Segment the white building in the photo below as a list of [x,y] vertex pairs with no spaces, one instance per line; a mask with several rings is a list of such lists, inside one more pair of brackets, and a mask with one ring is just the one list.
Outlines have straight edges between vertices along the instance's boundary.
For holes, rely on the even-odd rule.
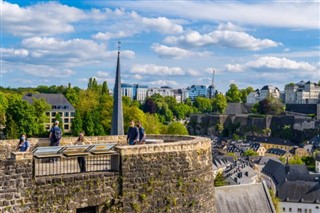
[[135,84],[131,85],[131,84],[122,83],[121,86],[121,90],[122,96],[125,96],[131,98],[132,100],[136,100],[142,102],[144,101],[147,96],[147,93],[148,87],[143,85]]
[[253,104],[257,103],[262,100],[268,97],[273,97],[277,99],[281,98],[280,97],[280,90],[276,87],[270,85],[266,85],[260,90],[256,90],[250,93],[249,94],[247,97],[247,103],[249,104]]
[[149,97],[155,94],[158,94],[164,97],[169,96],[174,97],[174,93],[172,88],[168,87],[162,87],[160,88],[151,88],[147,89],[147,96]]
[[301,82],[294,84],[289,84],[285,86],[285,103],[290,104],[314,104],[319,102],[320,98],[320,86],[314,83],[309,81],[305,83],[306,82],[302,81]]

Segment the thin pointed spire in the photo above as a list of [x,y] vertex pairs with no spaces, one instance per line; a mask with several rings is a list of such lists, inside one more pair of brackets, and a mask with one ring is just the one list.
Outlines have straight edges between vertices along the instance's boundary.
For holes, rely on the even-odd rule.
[[111,129],[111,135],[124,135],[123,118],[122,98],[121,89],[121,82],[120,63],[120,47],[121,43],[122,42],[118,41],[118,54],[117,61],[116,76],[114,88],[113,99],[114,97],[113,104],[113,109]]

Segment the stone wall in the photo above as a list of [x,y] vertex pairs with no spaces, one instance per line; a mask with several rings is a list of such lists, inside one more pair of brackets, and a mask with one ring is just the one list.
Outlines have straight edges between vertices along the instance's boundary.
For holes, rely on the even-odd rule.
[[167,143],[159,144],[130,146],[122,145],[115,148],[120,153],[121,165],[119,173],[109,172],[93,172],[42,177],[32,177],[32,154],[26,154],[14,159],[0,160],[0,212],[10,213],[29,212],[69,212],[75,213],[76,209],[91,206],[98,206],[98,213],[107,212],[199,212],[215,212],[215,207],[211,149],[211,143],[209,139],[205,138],[185,136],[153,135],[148,138],[161,139]]
[[128,146],[119,147],[118,149],[122,157],[122,166],[121,171],[124,191],[123,198],[123,208],[125,212],[206,212],[215,213],[215,207],[214,190],[213,179],[211,145],[210,140],[203,138],[199,138],[196,140],[164,144],[160,145]]
[[32,178],[32,159],[25,159],[20,161],[10,160],[4,160],[0,161],[0,212],[21,212],[25,213],[32,212],[73,212],[77,208],[92,206],[98,206],[98,212],[108,212],[112,210],[117,210],[122,211],[121,202],[119,202],[119,174],[115,173],[91,173],[72,175],[54,176],[50,177]]

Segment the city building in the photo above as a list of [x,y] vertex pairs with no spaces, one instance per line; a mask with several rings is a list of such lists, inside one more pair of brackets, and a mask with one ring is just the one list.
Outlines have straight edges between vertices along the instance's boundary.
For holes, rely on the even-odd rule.
[[290,104],[315,104],[319,102],[320,98],[320,88],[317,84],[310,81],[307,82],[301,81],[298,83],[294,84],[292,83],[285,86],[285,103]]
[[158,88],[151,88],[147,89],[147,96],[149,97],[155,94],[158,94],[164,97],[168,96],[173,97],[174,97],[174,93],[172,88],[165,86]]
[[294,144],[289,140],[282,139],[269,137],[263,137],[251,136],[247,136],[247,141],[253,143],[259,143],[260,145],[261,146],[266,148],[267,150],[272,148],[285,150],[286,151],[290,151],[293,147],[294,149],[295,144]]
[[266,85],[260,90],[256,90],[250,93],[249,94],[247,97],[247,103],[249,104],[253,104],[257,103],[262,100],[268,97],[273,97],[277,99],[279,99],[281,94],[280,95],[280,90],[276,87],[270,85]]
[[132,100],[136,100],[140,102],[143,102],[147,96],[147,94],[148,86],[136,84],[132,84],[122,83],[121,86],[121,90],[122,96],[125,96],[131,98]]
[[207,89],[205,85],[193,85],[187,88],[189,91],[189,99],[190,97],[191,101],[194,101],[196,97],[200,96],[202,97],[206,97],[207,95]]
[[317,173],[320,173],[320,153],[318,153],[315,158],[315,169]]
[[65,97],[63,94],[43,94],[45,93],[37,94],[33,94],[29,93],[25,95],[24,95],[22,99],[27,101],[31,104],[33,103],[33,99],[44,99],[47,103],[51,105],[51,109],[50,110],[46,112],[46,114],[49,118],[48,123],[44,123],[47,130],[51,130],[50,129],[54,124],[55,119],[57,114],[60,114],[61,117],[63,122],[63,128],[65,132],[70,132],[71,130],[71,124],[74,117],[75,111],[75,109]]

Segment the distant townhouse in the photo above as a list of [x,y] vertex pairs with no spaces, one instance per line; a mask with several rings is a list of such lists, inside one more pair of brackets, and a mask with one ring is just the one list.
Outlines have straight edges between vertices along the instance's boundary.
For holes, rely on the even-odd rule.
[[265,147],[261,146],[260,147],[260,143],[252,143],[250,147],[250,149],[251,149],[256,152],[257,152],[259,156],[265,156],[266,151],[267,151]]
[[213,159],[213,169],[214,177],[216,177],[218,173],[222,173],[231,166],[234,162],[233,157],[231,156],[218,156],[214,158]]
[[122,82],[121,87],[122,96],[125,96],[131,98],[132,100],[136,100],[140,102],[143,102],[147,96],[147,93],[148,87],[144,85],[134,84],[129,84],[123,83]]
[[191,101],[194,101],[196,97],[200,96],[201,97],[206,97],[207,93],[207,89],[205,85],[193,85],[187,88],[189,91],[189,99],[190,97]]
[[250,167],[248,162],[240,160],[238,160],[233,167],[232,167],[224,172],[225,182],[229,185],[241,184],[245,184],[256,183],[258,179],[258,176],[256,172]]
[[253,104],[257,103],[262,100],[267,98],[268,97],[273,97],[277,99],[279,99],[281,95],[280,92],[280,90],[278,88],[271,85],[266,85],[260,90],[258,90],[258,89],[250,93],[249,94],[247,97],[247,104]]
[[285,86],[285,103],[288,104],[315,104],[319,102],[320,98],[320,88],[317,84],[310,81],[306,82],[302,81],[301,82],[294,84],[292,83]]
[[265,153],[265,156],[269,157],[282,158],[280,157],[288,158],[286,157],[291,158],[292,156],[293,155],[289,152],[285,150],[277,148],[272,148],[268,149]]
[[288,164],[284,165],[280,162],[277,162],[273,160],[269,160],[265,166],[262,170],[261,174],[262,180],[264,180],[269,188],[271,188],[276,194],[280,201],[281,212],[302,213],[315,213],[320,212],[320,174],[310,174],[305,164],[297,165],[290,165]]
[[177,103],[183,103],[188,97],[189,99],[189,91],[186,89],[173,89],[174,97],[176,99]]
[[46,129],[49,130],[53,125],[57,114],[60,114],[61,117],[63,122],[63,127],[65,132],[70,132],[71,130],[71,124],[75,114],[75,109],[65,97],[63,94],[33,94],[29,93],[25,95],[24,95],[22,99],[27,101],[31,104],[33,103],[33,99],[44,99],[47,103],[51,105],[51,109],[45,113],[50,118],[49,122],[45,124]]
[[253,143],[259,143],[260,145],[261,146],[266,148],[267,150],[272,148],[286,150],[284,151],[289,151],[296,145],[289,140],[282,139],[269,137],[263,137],[251,136],[247,136],[247,141]]

